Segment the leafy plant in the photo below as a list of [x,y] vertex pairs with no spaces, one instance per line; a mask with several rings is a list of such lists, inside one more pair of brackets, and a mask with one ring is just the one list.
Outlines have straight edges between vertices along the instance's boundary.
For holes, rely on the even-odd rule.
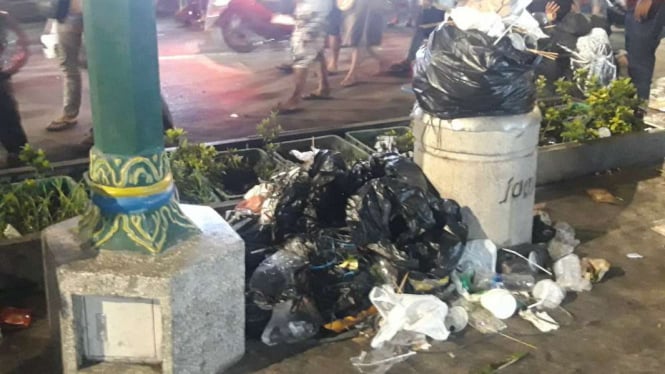
[[[40,231],[49,226],[56,223],[83,213],[89,202],[88,194],[85,184],[81,182],[72,185],[68,179],[55,177],[43,179],[27,179],[17,183],[7,183],[0,185],[0,238],[5,238],[10,231],[9,225],[21,235],[25,235]],[[18,157],[27,164],[35,168],[35,177],[41,176],[43,172],[52,168],[43,151],[26,145]]]
[[282,129],[281,125],[277,121],[277,112],[272,112],[269,117],[265,118],[258,124],[256,129],[258,135],[262,138],[264,146],[265,151],[272,155],[276,152],[277,146],[274,142],[278,139]]
[[210,182],[209,176],[219,174],[222,169],[215,159],[217,152],[214,147],[204,144],[192,144],[187,140],[185,131],[181,129],[169,129],[166,133],[166,139],[168,143],[177,145],[177,149],[170,154],[170,164],[175,183],[181,198],[184,202],[199,203],[207,203],[214,202],[216,198]]
[[[642,130],[645,126],[637,112],[642,102],[637,96],[636,88],[628,78],[618,79],[606,87],[601,86],[596,78],[590,77],[585,70],[579,70],[575,72],[573,80],[560,79],[554,82],[556,93],[559,99],[557,103],[547,103],[540,95],[538,103],[543,115],[541,125],[540,144],[589,140],[599,137],[600,129],[606,128],[613,135]],[[536,88],[539,95],[544,92],[545,80],[542,76],[536,80]],[[580,87],[584,92],[584,100],[576,101],[575,97],[581,95]]]
[[278,146],[275,142],[279,137],[282,131],[282,127],[277,120],[277,113],[273,111],[270,116],[262,120],[257,126],[257,134],[262,138],[263,144],[263,148],[268,154],[270,158],[261,160],[255,165],[254,169],[259,179],[266,181],[270,179],[278,166],[274,160]]
[[395,146],[398,152],[404,154],[413,151],[414,147],[415,137],[410,129],[404,133],[400,135],[396,130],[392,129],[384,133],[385,136],[389,136],[394,138]]

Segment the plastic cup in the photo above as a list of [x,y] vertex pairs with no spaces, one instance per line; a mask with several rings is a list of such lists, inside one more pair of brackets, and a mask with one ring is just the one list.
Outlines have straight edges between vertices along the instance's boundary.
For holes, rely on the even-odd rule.
[[517,302],[513,295],[508,290],[502,289],[492,289],[481,295],[480,302],[482,306],[493,314],[497,319],[507,319],[513,316],[517,308]]
[[533,296],[538,302],[542,308],[549,309],[553,309],[558,307],[566,296],[566,292],[557,283],[550,279],[545,279],[537,282],[532,291]]
[[469,318],[467,311],[463,307],[459,306],[455,306],[450,309],[445,319],[444,323],[446,327],[450,332],[455,333],[462,331],[468,324]]

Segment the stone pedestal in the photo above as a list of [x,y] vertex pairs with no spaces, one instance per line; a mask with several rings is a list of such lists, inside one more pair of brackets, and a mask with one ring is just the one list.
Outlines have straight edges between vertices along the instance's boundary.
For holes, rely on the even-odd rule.
[[217,373],[235,363],[244,354],[244,243],[226,222],[210,207],[181,205],[182,211],[202,232],[174,246],[165,253],[155,256],[135,252],[86,250],[76,233],[78,217],[50,227],[43,232],[44,263],[50,324],[55,338],[61,340],[63,373],[94,372],[109,373],[134,372],[191,373]]

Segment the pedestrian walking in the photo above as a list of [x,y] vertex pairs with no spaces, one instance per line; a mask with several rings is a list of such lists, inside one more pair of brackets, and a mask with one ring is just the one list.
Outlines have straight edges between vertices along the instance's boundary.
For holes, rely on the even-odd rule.
[[348,72],[341,84],[344,87],[349,87],[357,84],[357,70],[360,64],[362,51],[366,51],[371,57],[379,62],[380,72],[384,72],[388,70],[390,62],[386,60],[376,51],[376,47],[381,45],[385,23],[383,15],[384,5],[384,0],[340,0],[338,3],[343,12],[344,19],[342,30],[342,45],[352,47],[351,64]]
[[77,124],[81,101],[81,65],[80,61],[83,33],[82,0],[56,0],[56,4],[54,17],[57,21],[57,34],[58,38],[57,53],[64,80],[63,85],[63,105],[62,114],[47,126],[47,131],[61,131]]
[[416,53],[439,23],[443,22],[445,18],[445,11],[434,6],[433,0],[422,0],[421,10],[416,22],[416,27],[405,59],[390,66],[390,74],[401,76],[411,73],[411,65],[415,59]]
[[289,114],[302,110],[299,106],[302,101],[309,69],[313,63],[318,62],[320,67],[318,89],[305,97],[305,99],[330,99],[330,89],[328,81],[328,75],[324,53],[327,22],[331,7],[331,0],[298,0],[294,14],[295,28],[291,40],[291,48],[293,57],[294,82],[295,86],[292,96],[284,103],[278,104],[277,111],[281,114]]
[[628,10],[625,21],[625,38],[628,57],[628,73],[637,89],[638,96],[646,101],[649,97],[656,58],[655,54],[660,42],[665,26],[665,0],[627,0],[627,6]]
[[[13,94],[11,82],[11,77],[19,71],[26,64],[28,57],[28,39],[16,21],[6,12],[0,10],[0,141],[7,152],[7,165],[12,166],[19,164],[18,155],[22,147],[28,142],[24,131],[21,125],[21,121],[17,102]],[[17,38],[17,43],[18,51],[7,59],[4,56],[7,48],[8,38],[8,32],[13,32]],[[2,62],[6,60],[10,62],[6,65]]]

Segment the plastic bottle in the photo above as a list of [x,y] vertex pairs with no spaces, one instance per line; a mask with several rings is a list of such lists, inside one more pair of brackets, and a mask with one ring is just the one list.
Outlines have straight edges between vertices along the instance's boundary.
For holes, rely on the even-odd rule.
[[504,322],[497,318],[489,311],[483,308],[477,308],[469,312],[469,325],[471,326],[483,334],[490,334],[497,333],[507,328],[507,326]]
[[473,282],[473,288],[478,291],[483,290],[488,290],[496,288],[504,288],[513,291],[531,290],[534,286],[536,282],[534,276],[530,274],[519,273],[501,274],[486,272],[478,272],[474,275]]
[[580,260],[578,256],[574,254],[570,254],[556,261],[553,266],[556,282],[561,287],[568,291],[580,292],[581,291],[587,291],[591,290],[591,283],[583,277]]
[[469,270],[480,271],[495,271],[497,260],[497,247],[489,240],[473,240],[466,243],[463,254],[460,260],[459,260],[457,268],[462,272]]

